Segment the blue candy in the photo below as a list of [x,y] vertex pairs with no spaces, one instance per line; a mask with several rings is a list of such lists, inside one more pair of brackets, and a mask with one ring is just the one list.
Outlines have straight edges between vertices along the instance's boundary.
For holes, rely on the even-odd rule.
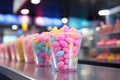
[[41,53],[41,50],[36,48],[40,47],[37,45],[39,44],[34,44],[33,47],[33,49],[36,54]]
[[52,43],[53,42],[56,41],[56,38],[52,37],[54,38],[51,38]]
[[49,48],[47,51],[48,54],[51,54],[51,50]]
[[41,47],[40,50],[43,51],[47,51],[47,48],[45,47]]
[[60,56],[64,55],[64,51],[58,51],[56,55],[56,56]]
[[42,59],[44,58],[39,57],[38,56],[38,61],[41,62],[45,61]]
[[39,45],[39,47],[41,47],[45,46],[46,42],[40,42]]

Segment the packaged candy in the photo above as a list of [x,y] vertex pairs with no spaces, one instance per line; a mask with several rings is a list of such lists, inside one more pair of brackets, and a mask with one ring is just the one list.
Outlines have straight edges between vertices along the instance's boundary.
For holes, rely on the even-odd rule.
[[51,52],[50,48],[49,35],[47,32],[44,32],[40,34],[35,34],[32,36],[33,50],[34,52],[36,65],[43,66],[50,66],[51,64]]
[[[65,26],[63,27],[59,30],[58,30],[55,28],[55,29],[53,28],[53,31],[52,30],[50,36],[50,41],[53,60],[53,64],[56,71],[64,72],[67,71],[75,71],[77,67],[78,55],[80,48],[82,37],[82,35],[74,28],[69,29],[68,26]],[[65,31],[61,33],[61,30]],[[56,30],[55,32],[54,30],[56,29]]]
[[32,39],[31,35],[26,35],[28,36],[24,37],[23,41],[22,39],[22,43],[24,54],[25,62],[35,62],[33,50],[32,45]]

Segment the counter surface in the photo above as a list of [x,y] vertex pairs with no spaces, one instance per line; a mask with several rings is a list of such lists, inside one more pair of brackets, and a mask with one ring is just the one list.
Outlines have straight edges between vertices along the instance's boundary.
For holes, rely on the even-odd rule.
[[6,60],[2,60],[1,58],[0,63],[0,72],[4,74],[8,77],[15,80],[30,80],[28,79],[33,80],[37,80],[35,79],[40,80],[120,80],[120,68],[103,67],[99,66],[88,65],[78,64],[78,66],[76,72],[69,72],[65,73],[53,72],[51,69],[51,67],[38,67],[34,65],[36,64],[32,63],[28,63],[18,62]]

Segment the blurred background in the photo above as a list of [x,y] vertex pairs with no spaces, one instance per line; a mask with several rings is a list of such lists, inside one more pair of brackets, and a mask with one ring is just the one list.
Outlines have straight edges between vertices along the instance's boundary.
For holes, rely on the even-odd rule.
[[[119,34],[120,33],[119,30],[120,30],[120,22],[119,19],[120,19],[120,0],[0,0],[0,42],[4,42],[5,43],[9,41],[13,41],[16,40],[17,37],[23,34],[29,34],[38,32],[40,33],[44,31],[50,31],[53,27],[57,26],[58,28],[61,28],[63,25],[68,25],[71,29],[73,27],[81,31],[83,35],[82,46],[81,47],[79,59],[89,59],[90,58],[96,58],[96,56],[98,56],[98,54],[108,53],[119,53],[120,51],[118,50],[120,48],[120,36],[118,36]],[[114,39],[116,40],[116,45],[113,46],[111,46],[115,48],[115,50],[111,49],[111,47],[110,46],[111,44],[106,46],[105,39],[104,38],[106,38],[109,39],[109,41],[111,40],[111,43],[114,41]],[[113,36],[115,35],[117,35],[117,37],[114,38]],[[117,45],[117,40],[118,40],[118,45]],[[117,45],[117,49],[116,49],[116,45]],[[116,33],[116,31],[118,32]],[[101,41],[101,43],[99,43]],[[101,56],[100,59],[101,59]],[[99,57],[98,58],[99,59]]]

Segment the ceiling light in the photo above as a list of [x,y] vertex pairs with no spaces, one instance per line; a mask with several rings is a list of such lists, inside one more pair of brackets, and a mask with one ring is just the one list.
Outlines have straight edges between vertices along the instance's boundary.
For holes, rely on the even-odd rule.
[[38,25],[43,25],[44,24],[44,20],[43,17],[36,17],[35,19],[35,23]]
[[62,21],[65,25],[68,21],[68,19],[66,18],[62,18]]
[[16,25],[12,25],[11,29],[12,27],[12,30],[17,30],[18,28],[18,26]]
[[109,15],[110,13],[110,11],[108,10],[101,10],[97,13],[101,16]]
[[22,9],[21,12],[21,14],[29,14],[29,10],[27,9]]
[[48,26],[47,28],[50,32],[52,30],[52,26]]
[[100,27],[96,27],[95,30],[98,31],[100,30]]
[[31,0],[31,3],[34,4],[39,4],[41,0]]

